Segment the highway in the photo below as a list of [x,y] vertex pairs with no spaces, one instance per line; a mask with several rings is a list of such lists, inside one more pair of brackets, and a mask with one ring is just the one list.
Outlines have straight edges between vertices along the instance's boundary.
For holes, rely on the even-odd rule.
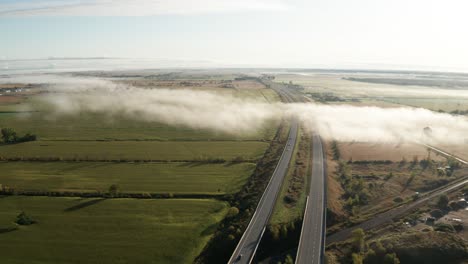
[[315,264],[323,263],[325,235],[326,221],[326,194],[325,190],[326,186],[325,182],[326,178],[323,148],[320,136],[315,134],[312,141],[312,167],[311,178],[309,189],[309,195],[307,199],[300,239],[295,263],[300,264],[310,263]]
[[[248,226],[245,231],[231,257],[228,263],[237,263],[235,264],[251,263],[255,255],[255,253],[259,245],[273,210],[284,179],[287,173],[290,161],[294,152],[294,148],[297,139],[298,125],[298,120],[292,120],[291,123],[288,139],[285,147],[273,174],[260,200]],[[282,97],[286,102],[294,102],[294,97],[280,85],[273,87]]]

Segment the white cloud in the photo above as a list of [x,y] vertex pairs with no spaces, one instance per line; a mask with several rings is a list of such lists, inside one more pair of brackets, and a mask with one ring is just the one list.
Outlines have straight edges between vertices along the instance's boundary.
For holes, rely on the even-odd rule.
[[287,9],[288,7],[284,0],[199,0],[195,1],[191,0],[101,0],[67,1],[58,1],[50,0],[48,1],[30,1],[13,3],[0,5],[0,16],[146,16],[170,14],[197,14],[244,11],[278,11]]

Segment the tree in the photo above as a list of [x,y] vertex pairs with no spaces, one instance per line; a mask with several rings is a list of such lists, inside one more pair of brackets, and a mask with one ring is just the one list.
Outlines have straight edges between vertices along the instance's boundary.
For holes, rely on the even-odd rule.
[[23,211],[17,217],[15,222],[20,225],[30,225],[36,223],[36,221],[35,221],[30,217]]
[[364,260],[364,263],[369,264],[380,264],[379,257],[378,259],[377,255],[373,249],[369,249],[366,253]]
[[269,230],[273,239],[274,240],[276,241],[280,239],[280,226],[276,224],[271,224],[273,225],[269,225]]
[[3,128],[2,130],[1,128],[2,139],[4,143],[12,143],[16,142],[17,138],[17,134],[16,133],[13,129],[9,128]]
[[1,129],[2,138],[3,142],[8,144],[12,143],[25,142],[29,141],[33,141],[37,140],[37,136],[33,134],[28,133],[25,135],[21,137],[19,137],[15,131],[11,128],[5,128]]
[[119,186],[116,184],[112,184],[109,188],[109,194],[111,197],[115,197],[119,194],[120,190]]
[[364,243],[365,233],[363,229],[362,228],[358,228],[352,231],[352,243],[356,250],[360,251],[361,253],[364,248]]
[[363,259],[361,255],[362,254],[354,253],[352,255],[352,263],[355,264],[363,264]]
[[445,209],[448,205],[449,201],[449,197],[448,199],[447,195],[443,195],[439,196],[439,197],[437,201],[437,207],[441,209]]
[[383,264],[400,264],[400,262],[396,254],[394,253],[389,253],[385,255],[383,262]]
[[19,142],[35,141],[37,140],[37,136],[33,134],[28,133],[22,137],[16,140]]
[[227,216],[227,218],[231,218],[239,214],[239,209],[236,207],[231,207],[228,211],[226,218]]
[[377,256],[382,257],[386,254],[386,249],[382,244],[380,241],[377,241],[375,245],[375,251],[377,255]]
[[285,262],[283,263],[288,264],[294,264],[294,261],[292,257],[288,254],[285,259]]
[[336,141],[332,141],[331,146],[333,154],[333,160],[339,160],[341,158],[341,154],[337,143]]

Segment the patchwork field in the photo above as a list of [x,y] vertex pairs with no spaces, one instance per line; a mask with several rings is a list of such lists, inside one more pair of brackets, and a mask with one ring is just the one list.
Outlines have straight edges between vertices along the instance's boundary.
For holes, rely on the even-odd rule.
[[[256,132],[240,134],[218,132],[181,126],[172,126],[147,119],[143,121],[130,118],[124,113],[107,114],[90,111],[64,115],[55,111],[43,101],[44,96],[54,93],[47,85],[41,85],[39,90],[29,94],[16,94],[15,98],[0,98],[0,128],[12,128],[20,137],[27,133],[37,134],[37,141],[0,145],[0,188],[7,186],[21,191],[90,192],[107,192],[112,184],[117,184],[121,193],[195,194],[202,195],[221,195],[238,193],[255,170],[257,161],[263,156],[276,134],[280,121],[267,122]],[[0,256],[3,263],[192,263],[205,246],[228,210],[229,205],[220,199],[154,199],[94,199],[55,197],[29,197],[14,195],[0,198]],[[262,103],[273,103],[279,101],[278,94],[255,80],[235,80],[233,75],[226,76],[163,74],[124,77],[114,73],[101,73],[114,81],[123,82],[144,89],[172,89],[206,91]],[[22,210],[39,222],[29,226],[21,226],[15,230],[15,218]]]
[[448,80],[455,77],[440,76],[436,77],[432,76],[427,78],[410,74],[404,77],[400,74],[394,74],[386,73],[381,75],[369,73],[369,74],[350,72],[308,72],[293,74],[279,74],[275,80],[279,82],[291,82],[304,86],[304,93],[312,93],[338,97],[341,101],[331,101],[326,103],[335,104],[368,105],[383,107],[397,107],[406,106],[427,108],[436,111],[441,110],[447,112],[456,111],[454,110],[464,111],[468,109],[468,99],[467,84],[466,80],[460,81],[464,85],[460,87],[452,85]]
[[[42,197],[0,197],[0,252],[2,263],[122,263],[191,263],[211,236],[217,225],[227,212],[227,207],[224,202],[200,199],[194,200],[179,199],[157,200],[107,199],[53,198]],[[29,226],[20,226],[17,230],[7,231],[15,226],[14,220],[22,210],[38,222]]]
[[81,162],[0,162],[0,183],[20,190],[33,191],[99,191],[106,192],[111,184],[118,184],[122,192],[138,193],[142,192],[162,193],[223,194],[237,192],[243,183],[251,175],[256,165],[251,163],[227,164],[205,164],[183,163],[116,163]]

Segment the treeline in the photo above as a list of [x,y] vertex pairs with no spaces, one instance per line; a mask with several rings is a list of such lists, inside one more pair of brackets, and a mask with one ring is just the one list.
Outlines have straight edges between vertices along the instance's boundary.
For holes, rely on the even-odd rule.
[[345,263],[362,264],[399,264],[400,261],[397,255],[391,247],[386,248],[381,241],[377,241],[369,243],[365,241],[366,235],[363,229],[360,228],[353,230],[352,234],[351,245],[351,254],[346,256],[342,261]]
[[[355,177],[351,172],[350,164],[356,163],[357,164],[363,164],[372,163],[377,164],[378,161],[352,161],[351,159],[347,162],[341,160],[341,153],[337,141],[332,141],[331,146],[333,160],[339,161],[338,162],[336,173],[338,177],[340,184],[344,191],[342,198],[345,200],[345,207],[348,211],[354,215],[356,215],[359,210],[360,206],[368,204],[370,197],[370,193],[368,189],[368,185],[364,183],[363,177]],[[388,161],[383,161],[386,165]]]
[[448,112],[441,109],[440,109],[436,112],[445,113],[449,113],[453,115],[468,115],[468,110],[455,110]]
[[18,136],[16,132],[11,128],[3,128],[2,127],[1,132],[2,141],[6,144],[20,143],[22,142],[33,141],[37,140],[37,136],[33,134],[28,133],[22,136]]
[[14,162],[12,161],[22,162],[20,161],[29,162],[89,162],[99,162],[122,163],[147,163],[151,162],[158,163],[185,162],[183,163],[201,163],[212,164],[233,163],[233,164],[240,163],[256,163],[257,161],[253,159],[246,159],[242,157],[236,157],[230,160],[222,158],[197,158],[189,160],[171,160],[149,159],[130,159],[126,158],[110,159],[104,159],[85,157],[72,157],[68,158],[58,157],[6,157],[0,156],[0,161],[7,161]]
[[70,197],[93,198],[124,198],[147,199],[169,199],[173,198],[175,199],[179,198],[190,199],[207,199],[216,198],[222,200],[226,200],[225,195],[211,194],[193,194],[187,193],[183,194],[163,193],[148,193],[150,192],[137,193],[115,192],[116,193],[101,191],[88,192],[72,191],[41,191],[39,190],[35,191],[21,190],[6,186],[2,187],[0,183],[0,195],[6,195],[10,196],[14,195],[27,196],[37,196],[60,197]]
[[226,197],[231,206],[232,213],[221,222],[213,236],[206,246],[201,254],[196,258],[195,263],[226,263],[230,257],[248,224],[254,212],[262,194],[267,185],[270,178],[273,173],[282,151],[288,134],[283,131],[288,128],[283,123],[277,131],[274,139],[262,158],[258,162],[256,167],[253,173],[241,190],[237,193],[232,195],[227,195]]
[[[280,252],[294,251],[294,249],[298,247],[301,231],[302,223],[302,219],[295,219],[294,221],[287,223],[272,224],[268,225],[257,252],[254,263],[257,261],[273,256],[282,258]],[[278,261],[273,263],[279,263]]]

